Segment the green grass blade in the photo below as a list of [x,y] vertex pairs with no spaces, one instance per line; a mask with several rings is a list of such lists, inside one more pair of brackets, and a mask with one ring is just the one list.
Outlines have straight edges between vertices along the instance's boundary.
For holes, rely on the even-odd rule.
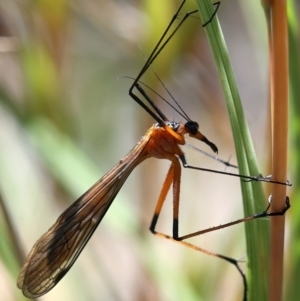
[[[220,78],[225,97],[235,145],[237,159],[240,173],[247,175],[256,175],[260,174],[256,158],[253,145],[245,117],[239,93],[223,35],[217,18],[214,19],[205,29],[212,51]],[[245,224],[246,239],[247,247],[247,259],[248,267],[247,276],[249,289],[248,296],[248,300],[267,300],[269,261],[268,262],[269,250],[268,242],[269,234],[269,223],[264,220],[257,220]],[[246,183],[241,181],[241,187],[245,217],[250,215],[263,211],[266,205],[265,197],[260,183]],[[210,18],[214,9],[211,2],[207,0],[197,1],[201,19],[203,23]],[[223,9],[221,3],[220,9]]]
[[296,201],[300,198],[299,182],[300,178],[300,158],[299,154],[300,136],[299,118],[300,112],[300,105],[299,101],[300,91],[299,81],[300,75],[300,64],[299,53],[300,49],[299,36],[300,27],[299,26],[299,18],[297,14],[296,1],[289,1],[288,11],[289,31],[289,55],[290,97],[289,95],[291,108],[290,111],[290,124],[289,126],[291,134],[291,149],[290,160],[291,176],[293,180],[292,209],[289,213],[291,230],[290,237],[295,239],[289,239],[289,244],[286,249],[287,255],[287,269],[288,273],[286,276],[286,288],[284,300],[294,301],[299,300],[300,296],[298,281],[300,274],[300,240],[298,239],[300,228],[300,203]]

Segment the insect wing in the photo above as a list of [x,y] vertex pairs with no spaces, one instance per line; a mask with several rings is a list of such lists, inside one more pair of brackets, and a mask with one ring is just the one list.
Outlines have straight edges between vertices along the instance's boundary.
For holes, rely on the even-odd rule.
[[33,298],[40,296],[46,293],[54,287],[59,282],[72,266],[90,238],[105,214],[114,199],[127,178],[136,165],[143,161],[142,151],[147,143],[148,139],[144,139],[143,143],[139,143],[125,158],[76,201],[61,215],[53,226],[36,242],[29,255],[19,275],[17,284],[25,296]]

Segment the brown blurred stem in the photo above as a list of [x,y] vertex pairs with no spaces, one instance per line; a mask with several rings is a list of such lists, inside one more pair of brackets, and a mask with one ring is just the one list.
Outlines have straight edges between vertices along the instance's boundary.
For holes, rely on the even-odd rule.
[[[288,122],[288,50],[287,27],[286,0],[261,1],[265,10],[268,24],[270,59],[270,87],[271,109],[272,148],[272,172],[273,178],[280,180],[285,181],[287,177],[287,144]],[[271,239],[270,244],[271,248],[270,261],[269,301],[282,301],[283,271],[284,235],[285,216],[278,216],[271,218]],[[272,190],[272,211],[279,211],[285,206],[286,194],[286,186],[273,185]]]

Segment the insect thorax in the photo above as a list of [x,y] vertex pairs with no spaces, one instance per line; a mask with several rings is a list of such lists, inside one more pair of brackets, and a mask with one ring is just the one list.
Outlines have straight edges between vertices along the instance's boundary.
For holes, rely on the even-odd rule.
[[[178,131],[180,124],[180,123],[173,121],[168,121],[164,123],[169,127],[172,128],[173,131],[176,132]],[[161,128],[162,126],[158,123],[156,123],[155,126],[155,128]]]

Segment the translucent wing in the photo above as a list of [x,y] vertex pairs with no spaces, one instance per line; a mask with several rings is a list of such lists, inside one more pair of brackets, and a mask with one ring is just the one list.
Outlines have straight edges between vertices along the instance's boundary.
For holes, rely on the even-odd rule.
[[84,194],[67,209],[61,215],[56,222],[34,245],[19,275],[17,284],[25,296],[32,298],[38,297],[46,293],[50,290],[59,282],[72,266],[90,238],[100,222],[125,181],[135,166],[148,157],[147,153],[143,151],[150,139],[150,135],[146,135],[127,156]]

